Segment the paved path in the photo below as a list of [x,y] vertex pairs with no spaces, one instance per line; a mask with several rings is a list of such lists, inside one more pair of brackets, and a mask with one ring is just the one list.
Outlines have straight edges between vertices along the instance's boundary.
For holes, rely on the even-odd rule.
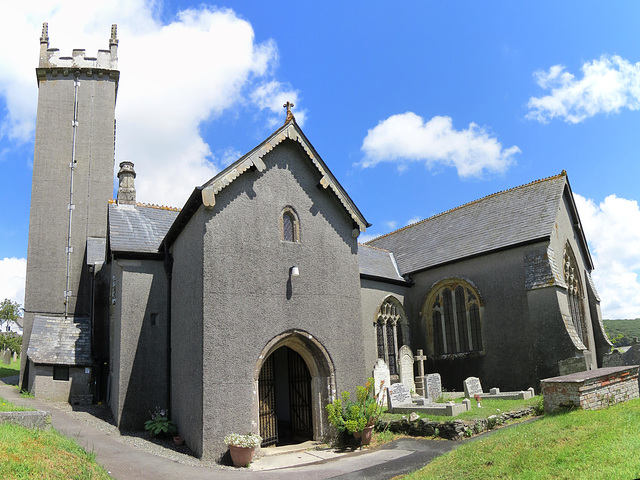
[[344,479],[389,479],[412,471],[425,465],[438,456],[455,448],[463,442],[422,439],[400,439],[376,449],[359,451],[326,458],[321,452],[307,451],[262,458],[253,463],[251,469],[231,469],[218,466],[200,467],[185,465],[138,449],[116,437],[94,428],[49,404],[32,398],[21,398],[16,387],[0,383],[0,396],[16,404],[51,412],[53,427],[63,434],[73,438],[88,451],[95,451],[97,460],[116,480],[179,479],[201,480],[208,479],[303,479],[308,480],[335,478]]

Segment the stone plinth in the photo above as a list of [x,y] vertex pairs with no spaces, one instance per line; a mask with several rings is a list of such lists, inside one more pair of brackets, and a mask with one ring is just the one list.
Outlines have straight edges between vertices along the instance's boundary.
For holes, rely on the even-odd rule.
[[639,366],[610,367],[587,371],[541,380],[541,387],[544,398],[545,412],[553,412],[562,408],[599,409],[634,398],[638,398],[639,394],[638,381],[638,374]]

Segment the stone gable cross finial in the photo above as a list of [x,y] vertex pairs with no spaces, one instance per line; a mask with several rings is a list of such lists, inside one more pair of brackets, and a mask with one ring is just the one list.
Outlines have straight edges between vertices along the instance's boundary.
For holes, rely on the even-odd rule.
[[283,105],[283,108],[286,108],[286,111],[287,115],[285,120],[285,124],[291,120],[292,119],[294,119],[294,117],[291,111],[291,108],[295,106],[292,102],[288,101]]

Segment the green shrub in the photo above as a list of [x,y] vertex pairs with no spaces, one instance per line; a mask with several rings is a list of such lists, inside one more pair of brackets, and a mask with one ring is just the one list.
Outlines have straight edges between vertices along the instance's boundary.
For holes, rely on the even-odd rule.
[[144,426],[146,431],[150,432],[153,436],[161,436],[172,435],[177,432],[177,428],[174,422],[168,418],[168,410],[162,409],[156,407],[155,411],[151,415],[151,419],[146,421]]

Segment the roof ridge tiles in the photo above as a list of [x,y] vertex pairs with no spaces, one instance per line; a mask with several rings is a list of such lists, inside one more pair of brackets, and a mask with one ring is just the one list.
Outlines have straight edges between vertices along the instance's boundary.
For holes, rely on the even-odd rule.
[[530,186],[544,182],[567,176],[567,172],[563,169],[560,174],[555,175],[532,181],[528,183],[524,184],[504,190],[499,191],[444,211],[414,223],[412,223],[394,231],[381,235],[363,244],[365,246],[376,248],[369,244],[369,243],[395,234],[419,224],[421,224],[449,213],[480,202],[489,198]]
[[362,243],[358,242],[358,245],[361,246],[369,248],[375,250],[387,253],[391,253],[391,251],[389,250],[378,247],[372,246],[374,245],[369,245],[365,243]]
[[[135,206],[142,207],[146,207],[163,210],[173,211],[180,212],[182,208],[178,207],[174,207],[162,205],[153,204],[140,202],[136,202]],[[109,199],[109,204],[119,205],[115,199]]]

